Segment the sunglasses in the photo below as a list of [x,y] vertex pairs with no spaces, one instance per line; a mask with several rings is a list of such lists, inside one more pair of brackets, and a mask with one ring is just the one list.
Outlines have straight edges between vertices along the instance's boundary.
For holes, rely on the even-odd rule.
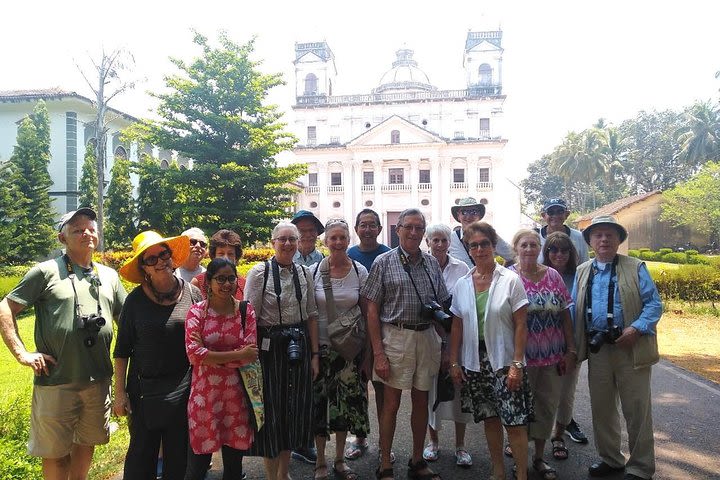
[[480,215],[480,211],[477,209],[460,209],[460,213],[463,215],[468,215],[473,216]]
[[166,249],[162,251],[157,255],[153,255],[145,257],[141,260],[143,265],[152,266],[156,265],[160,259],[161,260],[166,261],[171,258],[172,254],[172,250]]
[[491,241],[487,240],[482,240],[484,241],[477,242],[473,242],[468,244],[468,248],[471,250],[481,249],[485,249],[491,247],[492,243]]
[[552,216],[557,215],[561,215],[565,213],[566,211],[565,209],[559,208],[552,208],[546,211],[546,213],[547,215]]
[[194,246],[198,244],[203,248],[205,248],[207,247],[207,243],[201,240],[194,239],[190,239],[190,242],[191,246]]
[[229,283],[233,284],[237,282],[238,277],[234,275],[229,275],[227,276],[223,275],[219,275],[212,278],[219,284]]
[[552,254],[562,253],[563,254],[568,254],[570,250],[569,248],[565,248],[553,246],[552,246],[548,248],[548,252]]

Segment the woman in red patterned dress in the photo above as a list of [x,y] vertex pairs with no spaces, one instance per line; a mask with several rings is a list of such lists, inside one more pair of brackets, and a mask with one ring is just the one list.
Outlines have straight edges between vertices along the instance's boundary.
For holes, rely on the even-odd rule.
[[237,273],[235,264],[227,259],[218,257],[211,261],[207,269],[207,300],[193,306],[189,311],[186,322],[186,348],[188,357],[194,368],[188,409],[190,448],[186,480],[200,480],[204,478],[213,452],[222,449],[224,470],[223,480],[242,479],[242,450],[246,450],[252,445],[254,433],[249,423],[250,410],[244,398],[238,368],[254,361],[258,356],[256,341],[256,320],[254,310],[248,304],[244,328],[239,302],[234,296],[237,285]]

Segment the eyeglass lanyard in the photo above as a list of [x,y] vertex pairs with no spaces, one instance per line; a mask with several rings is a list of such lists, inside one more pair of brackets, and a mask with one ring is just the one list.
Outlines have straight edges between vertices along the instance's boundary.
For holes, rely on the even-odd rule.
[[[68,278],[70,278],[74,294],[74,306],[76,318],[80,318],[82,315],[79,302],[79,298],[74,281],[76,275],[72,266],[72,262],[67,254],[63,254],[63,258],[68,272]],[[100,301],[100,293],[99,288],[101,285],[99,274],[94,263],[92,263],[92,273],[94,273],[94,278],[90,278],[90,283],[98,289],[97,306],[97,315],[102,317],[102,313]]]
[[[402,266],[406,273],[408,274],[417,296],[422,305],[424,301],[420,294],[413,277],[410,271],[411,266],[406,256],[400,247],[398,247],[398,252]],[[438,296],[425,262],[425,259],[420,252],[421,258],[421,264],[427,276],[431,286],[435,300],[435,301],[439,303]]]
[[458,227],[458,228],[455,232],[462,245],[466,252],[473,266],[475,266],[475,264],[474,260],[470,254],[468,247],[462,239],[461,234],[461,227]]
[[[614,320],[614,296],[616,269],[619,257],[616,255],[612,261],[610,277],[608,288],[607,324],[609,329],[613,326]],[[596,270],[595,266],[591,265],[585,294],[586,306],[586,320],[588,324],[592,324],[592,287]]]
[[[278,306],[279,322],[282,327],[282,312],[280,296],[281,292],[279,264],[274,256],[271,261],[273,274],[274,288]],[[299,305],[301,323],[304,322],[302,310],[302,295],[297,268],[294,262],[292,264],[293,281],[295,290],[295,296]]]

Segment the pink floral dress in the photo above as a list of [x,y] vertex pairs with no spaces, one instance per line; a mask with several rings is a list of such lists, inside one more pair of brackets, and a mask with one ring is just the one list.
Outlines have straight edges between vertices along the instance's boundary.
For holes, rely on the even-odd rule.
[[[248,304],[245,332],[243,331],[240,311],[233,315],[220,315],[210,308],[204,314],[206,301],[192,306],[187,316],[185,338],[187,355],[193,367],[191,390],[188,406],[189,436],[192,450],[197,454],[205,454],[217,451],[224,445],[241,450],[247,449],[252,445],[254,433],[248,422],[249,409],[244,398],[238,367],[243,366],[244,362],[235,362],[219,365],[206,365],[201,363],[209,351],[232,351],[256,342],[256,317],[253,308]],[[191,339],[195,332],[200,332],[204,346]]]

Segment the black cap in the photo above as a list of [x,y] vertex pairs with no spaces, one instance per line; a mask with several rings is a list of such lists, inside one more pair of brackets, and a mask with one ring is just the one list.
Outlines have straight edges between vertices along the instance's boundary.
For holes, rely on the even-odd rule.
[[542,211],[547,212],[550,208],[555,207],[561,207],[565,210],[568,211],[567,206],[566,201],[560,198],[551,198],[553,199],[548,199],[544,202]]
[[78,215],[82,214],[88,217],[92,220],[96,220],[97,216],[95,211],[88,207],[82,207],[77,210],[68,212],[63,215],[60,219],[58,226],[58,231],[62,230],[63,226],[69,222]]

